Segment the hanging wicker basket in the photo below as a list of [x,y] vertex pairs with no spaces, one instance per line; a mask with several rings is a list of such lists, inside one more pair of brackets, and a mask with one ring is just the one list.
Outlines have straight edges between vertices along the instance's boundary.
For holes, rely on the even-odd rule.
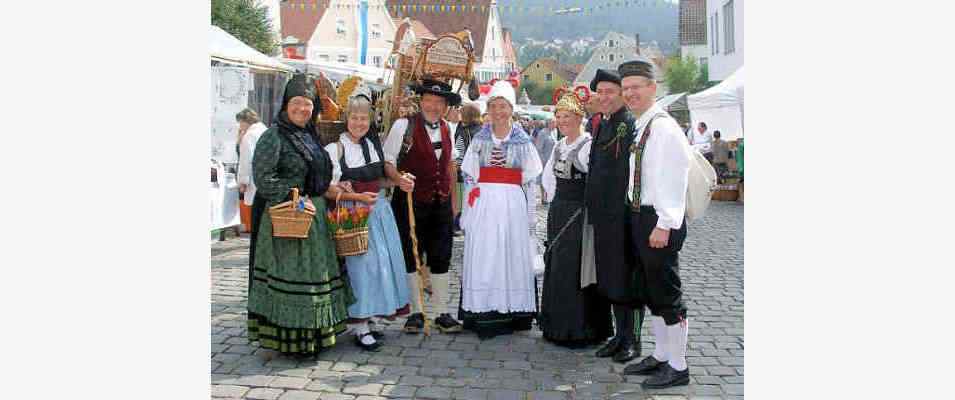
[[299,203],[300,199],[298,189],[292,188],[292,200],[270,207],[268,211],[271,219],[273,233],[273,237],[284,238],[295,238],[302,239],[307,238],[315,213],[315,207],[308,198],[305,198],[303,206],[299,209]]
[[342,121],[323,121],[316,121],[316,129],[319,135],[319,139],[323,147],[331,143],[338,141],[340,134],[347,131],[346,122]]
[[[368,228],[366,224],[366,226],[347,229],[339,228],[333,235],[335,242],[337,255],[340,257],[352,256],[365,254],[368,250],[369,239]],[[341,206],[340,202],[341,194],[340,192],[336,198],[336,210],[334,213],[337,225],[341,226],[342,223],[340,210]]]

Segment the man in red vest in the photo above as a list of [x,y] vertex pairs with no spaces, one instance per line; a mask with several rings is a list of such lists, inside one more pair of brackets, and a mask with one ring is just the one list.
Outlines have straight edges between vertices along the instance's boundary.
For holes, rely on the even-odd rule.
[[[426,259],[431,272],[432,292],[432,308],[436,316],[435,325],[442,333],[454,333],[462,331],[462,325],[448,313],[448,304],[450,300],[448,272],[452,253],[453,231],[453,216],[450,196],[455,172],[453,160],[458,157],[448,125],[442,118],[447,112],[449,106],[458,106],[461,102],[460,95],[453,93],[449,84],[425,77],[420,84],[415,83],[409,86],[420,97],[420,112],[409,117],[396,120],[384,141],[383,147],[386,173],[393,182],[401,182],[402,190],[412,192],[418,252],[422,260]],[[411,311],[404,328],[405,332],[418,333],[424,328],[423,306],[419,301],[419,283],[410,234],[407,197],[404,193],[396,193],[391,200],[402,244],[411,298]],[[409,186],[407,178],[414,179],[414,183]]]

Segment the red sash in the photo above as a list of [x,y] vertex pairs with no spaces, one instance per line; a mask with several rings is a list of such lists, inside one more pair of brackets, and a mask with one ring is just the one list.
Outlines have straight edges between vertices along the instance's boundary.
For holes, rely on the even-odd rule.
[[[521,185],[522,171],[516,168],[490,167],[481,167],[479,174],[479,182],[488,183],[501,183],[506,184]],[[480,195],[480,187],[475,187],[469,192],[468,199],[468,204],[473,207],[475,201]]]

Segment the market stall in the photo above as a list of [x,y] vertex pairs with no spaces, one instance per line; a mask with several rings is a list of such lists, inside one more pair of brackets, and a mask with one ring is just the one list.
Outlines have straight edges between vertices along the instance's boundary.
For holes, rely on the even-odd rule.
[[690,114],[691,126],[697,126],[699,122],[705,122],[710,130],[720,130],[724,140],[733,141],[743,136],[744,72],[742,65],[738,70],[720,84],[696,94],[687,96],[687,104]]
[[714,193],[714,200],[724,200],[729,201],[736,200],[741,197],[741,177],[737,172],[737,164],[741,152],[738,148],[739,141],[743,136],[744,84],[744,70],[742,66],[725,80],[713,87],[704,91],[687,97],[687,104],[690,114],[691,126],[695,127],[701,122],[705,122],[711,132],[720,131],[722,139],[726,141],[731,155],[727,162],[724,170],[720,175],[720,183]]
[[280,107],[282,90],[289,74],[293,68],[257,51],[217,26],[210,25],[209,43],[210,47],[210,156],[212,163],[212,174],[210,190],[211,215],[210,228],[213,232],[240,225],[238,184],[236,178],[238,126],[235,119],[236,114],[246,108],[251,108],[258,113],[264,124],[269,125]]

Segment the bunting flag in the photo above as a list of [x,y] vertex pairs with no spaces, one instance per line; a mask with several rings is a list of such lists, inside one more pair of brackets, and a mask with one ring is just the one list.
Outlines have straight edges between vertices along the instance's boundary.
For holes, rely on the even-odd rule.
[[[599,12],[608,11],[615,8],[634,7],[676,7],[676,4],[668,4],[662,0],[627,0],[597,1],[593,2],[580,0],[573,2],[569,0],[559,1],[557,5],[553,4],[528,6],[520,0],[499,1],[496,7],[500,14],[524,14],[546,16],[573,15],[577,14],[592,15],[595,11]],[[378,10],[384,10],[394,14],[403,13],[453,13],[460,14],[469,12],[474,13],[478,12],[483,13],[488,12],[488,6],[471,4],[459,5],[452,1],[444,1],[411,0],[398,4],[373,6]],[[332,4],[329,0],[295,0],[284,2],[291,10],[306,11],[310,3],[312,11],[316,11],[319,7],[330,8]],[[352,9],[352,4],[334,3],[336,8]]]

